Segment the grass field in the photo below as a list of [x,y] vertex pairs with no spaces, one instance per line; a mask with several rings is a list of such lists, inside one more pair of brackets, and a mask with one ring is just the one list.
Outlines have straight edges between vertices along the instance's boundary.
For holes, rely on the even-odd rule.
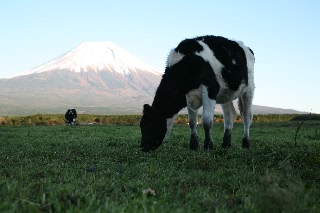
[[[200,150],[196,152],[188,150],[189,130],[188,125],[175,125],[169,141],[154,152],[146,153],[139,152],[140,128],[136,125],[51,126],[0,127],[0,212],[200,212],[320,212],[320,122],[307,121],[302,126],[297,135],[295,147],[294,138],[299,122],[267,123],[253,123],[251,131],[251,147],[249,151],[241,148],[242,124],[236,123],[232,134],[233,146],[229,149],[220,148],[223,135],[223,124],[215,124],[213,134],[215,146],[213,151]],[[199,140],[204,141],[203,131],[199,126]]]

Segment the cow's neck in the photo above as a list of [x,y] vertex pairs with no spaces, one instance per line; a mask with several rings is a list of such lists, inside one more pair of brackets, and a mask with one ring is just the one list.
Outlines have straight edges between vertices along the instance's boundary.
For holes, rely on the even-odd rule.
[[186,98],[185,94],[181,93],[180,93],[175,89],[171,90],[169,86],[167,85],[166,85],[165,81],[161,81],[161,82],[157,90],[152,106],[155,110],[166,118],[171,118],[176,114],[183,108],[186,107]]

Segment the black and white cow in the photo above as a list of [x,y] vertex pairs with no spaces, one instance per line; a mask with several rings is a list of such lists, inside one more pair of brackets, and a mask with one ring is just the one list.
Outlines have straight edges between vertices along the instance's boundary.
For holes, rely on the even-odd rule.
[[216,103],[221,104],[222,106],[224,118],[224,134],[222,147],[231,147],[231,131],[233,127],[234,117],[236,113],[232,101],[238,98],[239,109],[243,118],[244,130],[242,145],[243,148],[249,148],[249,130],[252,120],[252,102],[254,91],[254,64],[255,58],[252,50],[239,41],[234,41],[218,36],[204,36],[183,40],[174,50],[173,48],[169,54],[164,75],[156,92],[152,105],[145,104],[140,124],[142,136],[141,141],[141,146],[143,151],[153,150],[159,147],[168,137],[171,131],[173,124],[178,112],[183,108],[187,106],[189,118],[189,125],[191,129],[190,149],[194,150],[198,149],[197,125],[198,109],[203,105],[202,123],[205,133],[204,149],[212,149],[213,145],[211,137],[211,132],[213,125],[213,114]]
[[77,114],[76,110],[74,109],[68,109],[66,113],[65,114],[65,120],[66,124],[71,125],[72,125],[76,124]]

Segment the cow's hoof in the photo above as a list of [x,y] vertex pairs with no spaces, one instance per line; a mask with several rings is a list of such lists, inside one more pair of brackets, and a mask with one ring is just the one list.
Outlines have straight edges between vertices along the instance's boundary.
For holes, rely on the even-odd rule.
[[198,139],[197,135],[193,134],[192,134],[190,138],[190,150],[197,151],[199,146]]
[[204,144],[204,150],[209,150],[207,149],[212,150],[213,150],[213,144],[212,140],[207,140],[209,141],[205,141]]
[[226,129],[224,133],[223,141],[222,146],[222,148],[230,148],[231,146],[231,130]]
[[227,143],[223,142],[221,146],[223,148],[230,148],[231,147],[231,143]]
[[244,148],[249,149],[250,145],[250,140],[247,138],[243,138],[242,143],[242,148]]

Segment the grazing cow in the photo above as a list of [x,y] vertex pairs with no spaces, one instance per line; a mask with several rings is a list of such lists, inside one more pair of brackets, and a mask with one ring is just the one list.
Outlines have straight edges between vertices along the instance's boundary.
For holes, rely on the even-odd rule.
[[238,98],[239,109],[243,118],[244,130],[242,145],[243,148],[249,148],[249,130],[252,120],[252,102],[254,91],[254,64],[255,58],[252,50],[239,41],[234,41],[218,36],[204,36],[183,40],[174,50],[173,48],[169,54],[164,75],[156,92],[152,105],[145,104],[140,124],[142,136],[141,141],[141,146],[143,151],[153,150],[159,147],[168,137],[171,131],[173,124],[178,112],[183,108],[187,106],[189,118],[189,125],[191,130],[190,147],[191,150],[198,150],[197,126],[198,110],[203,105],[202,123],[205,133],[204,149],[213,149],[213,145],[211,137],[211,132],[213,125],[213,114],[216,103],[221,104],[222,106],[224,118],[224,134],[222,147],[231,147],[231,131],[233,127],[234,117],[236,113],[232,101]]
[[66,124],[70,125],[74,125],[76,124],[77,114],[77,113],[75,109],[68,109],[66,113],[65,114],[65,120]]

